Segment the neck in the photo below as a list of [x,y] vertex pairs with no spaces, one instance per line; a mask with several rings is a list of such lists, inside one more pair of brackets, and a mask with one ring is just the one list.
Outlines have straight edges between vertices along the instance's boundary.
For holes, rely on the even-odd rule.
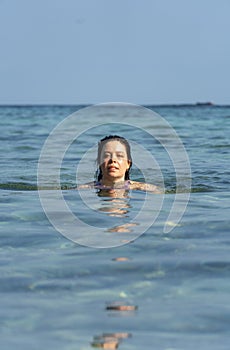
[[119,187],[117,188],[122,187],[123,187],[126,180],[123,178],[115,179],[109,180],[111,179],[106,179],[102,178],[100,182],[103,186],[112,188]]

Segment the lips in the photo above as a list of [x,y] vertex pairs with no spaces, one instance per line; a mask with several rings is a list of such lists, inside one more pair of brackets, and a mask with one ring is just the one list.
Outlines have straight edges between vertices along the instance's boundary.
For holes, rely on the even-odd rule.
[[118,170],[118,167],[113,166],[109,166],[108,169],[110,171]]

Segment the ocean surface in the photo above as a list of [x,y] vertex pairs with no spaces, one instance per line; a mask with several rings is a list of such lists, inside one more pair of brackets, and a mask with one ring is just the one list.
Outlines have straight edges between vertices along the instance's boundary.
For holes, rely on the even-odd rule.
[[[103,125],[105,115],[99,111],[97,117],[102,123],[95,127],[93,112],[87,116],[86,106],[0,106],[1,145],[0,190],[1,200],[0,225],[0,348],[4,350],[39,350],[44,349],[67,350],[89,350],[95,348],[133,350],[147,349],[166,350],[228,350],[230,342],[230,181],[229,158],[230,143],[230,106],[201,105],[181,106],[146,106],[157,113],[171,126],[166,130],[169,134],[165,146],[148,134],[148,130],[156,133],[157,126],[149,118],[133,115],[133,122],[138,121],[139,129],[129,121],[129,125],[119,123],[111,112],[113,123]],[[146,180],[165,188],[165,196],[150,194],[147,198],[144,192],[132,191],[126,197],[116,198],[101,196],[93,190],[76,191],[76,184],[93,180],[96,167],[94,159],[97,141],[105,135],[115,133],[127,137],[137,146],[131,179],[141,181]],[[65,130],[60,134],[59,145],[46,157],[47,171],[44,182],[37,183],[39,158],[45,141],[55,127],[73,113],[82,110],[86,111],[77,120],[76,129],[85,129],[66,148],[61,162],[60,181],[56,183],[57,174],[49,176],[49,170],[61,148]],[[79,220],[76,225],[71,223],[65,213],[53,203],[51,214],[57,226],[47,216],[40,200],[44,193],[48,201],[54,194],[62,196],[69,209]],[[172,161],[177,154],[177,147],[171,147],[171,140],[175,138],[182,141],[191,166],[191,179],[188,171],[183,173],[185,162],[180,162],[179,177]],[[177,192],[179,203],[184,203],[184,195],[189,200],[180,221],[168,219]],[[70,239],[57,230],[62,224],[70,234]],[[95,248],[102,231],[105,236],[104,242],[100,237],[99,246],[105,244],[105,248]],[[76,226],[77,239],[71,237],[73,224]],[[126,121],[126,115],[124,110],[122,117]],[[87,241],[89,233],[93,239]],[[147,230],[142,228],[144,222]],[[136,216],[141,210],[141,216]]]

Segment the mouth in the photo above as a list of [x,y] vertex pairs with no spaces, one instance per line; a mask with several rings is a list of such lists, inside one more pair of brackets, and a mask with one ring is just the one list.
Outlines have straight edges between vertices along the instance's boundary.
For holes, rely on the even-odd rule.
[[118,170],[118,168],[114,166],[110,166],[109,168],[108,166],[108,171],[113,171]]

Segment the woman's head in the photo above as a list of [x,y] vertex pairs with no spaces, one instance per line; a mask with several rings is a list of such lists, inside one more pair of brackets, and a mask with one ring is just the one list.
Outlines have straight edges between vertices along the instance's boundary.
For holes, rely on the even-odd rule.
[[129,179],[129,172],[132,165],[132,162],[130,146],[126,139],[117,135],[109,135],[100,140],[98,144],[98,148],[97,163],[99,168],[99,172],[97,178],[98,181],[102,180],[106,181],[120,181]]

